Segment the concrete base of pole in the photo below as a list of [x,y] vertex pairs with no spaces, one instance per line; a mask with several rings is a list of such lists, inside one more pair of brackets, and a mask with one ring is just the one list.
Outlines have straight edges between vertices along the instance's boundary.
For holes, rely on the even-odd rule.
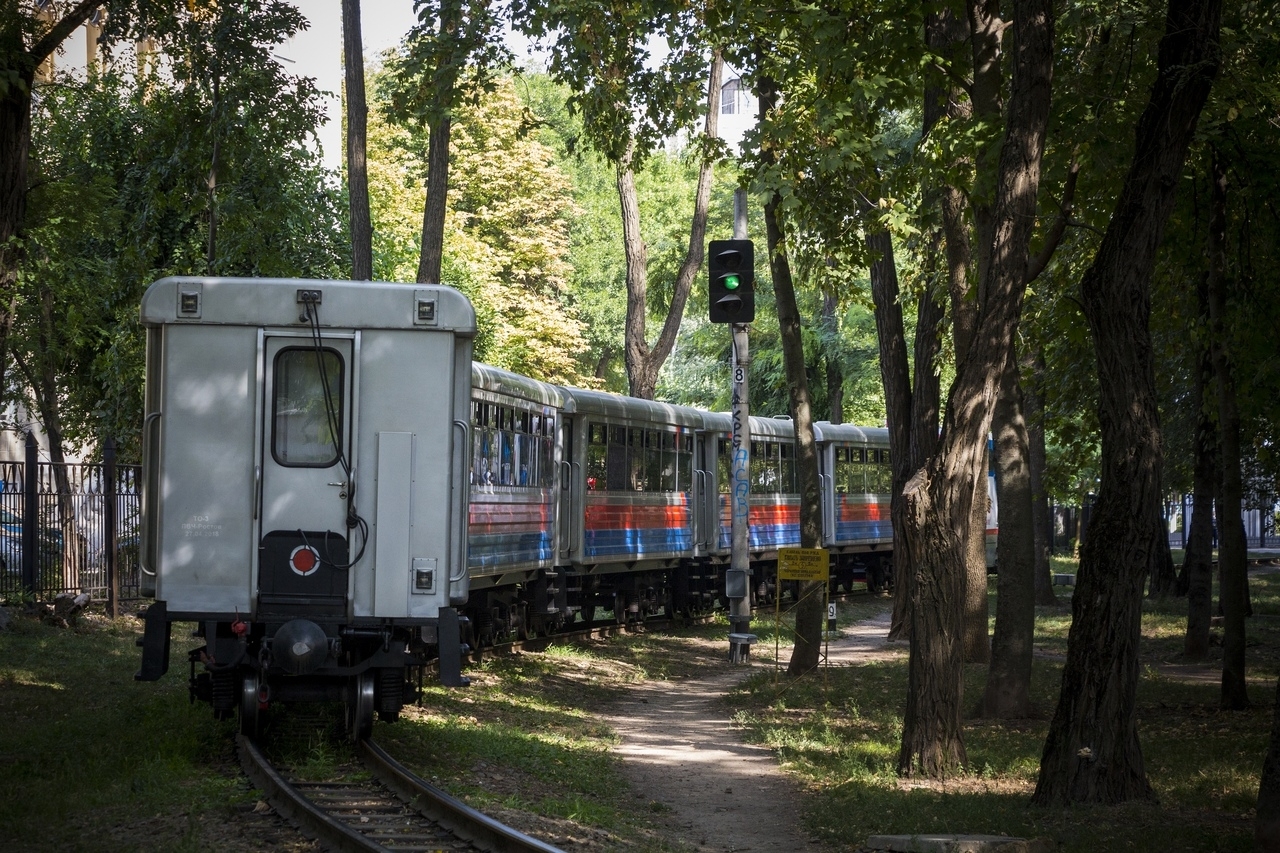
[[750,662],[750,648],[758,639],[757,635],[746,633],[729,633],[730,642],[729,661],[734,664],[745,664]]

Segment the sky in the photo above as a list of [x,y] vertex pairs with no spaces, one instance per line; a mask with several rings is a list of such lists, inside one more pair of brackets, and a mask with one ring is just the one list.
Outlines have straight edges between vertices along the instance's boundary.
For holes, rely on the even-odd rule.
[[[340,0],[298,0],[297,7],[310,20],[311,26],[280,47],[277,53],[290,73],[316,78],[319,90],[330,93],[325,99],[325,107],[328,118],[319,135],[326,165],[336,168],[342,160],[341,118],[340,94],[343,81],[341,7]],[[396,45],[416,22],[412,0],[361,0],[361,28],[367,62],[387,48]]]
[[[342,155],[340,92],[343,78],[341,0],[293,0],[312,25],[277,50],[277,55],[288,60],[284,63],[289,72],[315,78],[320,90],[331,93],[325,102],[328,121],[319,133],[326,164],[334,169],[341,163]],[[366,66],[383,51],[398,44],[417,21],[413,0],[361,0],[361,27]],[[530,54],[528,43],[517,37],[508,41],[518,56]]]

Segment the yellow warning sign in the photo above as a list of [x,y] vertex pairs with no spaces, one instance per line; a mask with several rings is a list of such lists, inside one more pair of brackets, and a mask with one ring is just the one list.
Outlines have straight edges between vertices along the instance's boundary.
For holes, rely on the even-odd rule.
[[824,549],[784,548],[778,550],[778,580],[825,581],[829,580],[829,553]]

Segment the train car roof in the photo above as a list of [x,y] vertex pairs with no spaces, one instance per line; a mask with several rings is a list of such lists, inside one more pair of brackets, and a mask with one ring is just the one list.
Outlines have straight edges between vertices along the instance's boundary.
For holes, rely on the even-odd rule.
[[888,428],[880,427],[861,426],[849,424],[835,424],[825,421],[815,422],[815,432],[816,440],[826,442],[844,442],[856,444],[889,445]]
[[[779,438],[789,440],[794,439],[794,425],[791,419],[787,417],[766,417],[750,416],[750,429],[752,437],[767,438]],[[722,412],[709,412],[704,414],[704,428],[708,431],[713,432],[730,433],[732,429],[732,417],[730,413]]]
[[564,396],[560,388],[504,369],[476,362],[472,362],[472,378],[473,386],[482,390],[511,396],[562,409],[564,403]]
[[570,413],[600,415],[616,419],[636,420],[659,424],[670,424],[698,428],[702,426],[704,412],[696,409],[660,402],[628,397],[607,392],[569,387],[561,387],[565,397],[565,412]]
[[469,301],[462,293],[447,286],[374,282],[269,278],[167,277],[150,284],[141,301],[141,320],[144,326],[180,325],[185,324],[254,326],[290,326],[306,328],[299,291],[320,291],[319,324],[322,328],[395,329],[446,330],[465,337],[474,336],[477,318]]

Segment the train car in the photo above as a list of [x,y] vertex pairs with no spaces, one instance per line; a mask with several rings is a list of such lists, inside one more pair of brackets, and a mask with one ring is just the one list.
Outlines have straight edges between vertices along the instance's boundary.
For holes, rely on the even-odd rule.
[[361,282],[169,277],[151,285],[142,300],[141,317],[147,336],[141,561],[144,593],[156,599],[146,613],[140,680],[156,680],[167,670],[172,622],[196,622],[204,645],[190,654],[190,690],[223,718],[239,712],[242,731],[255,732],[265,709],[277,701],[343,699],[353,737],[367,735],[375,715],[391,721],[418,688],[412,677],[428,659],[438,658],[444,683],[461,683],[459,607],[469,598],[466,541],[474,313],[468,300],[452,288]]
[[892,556],[891,492],[892,480],[887,429],[818,422],[815,426],[815,439],[818,445],[823,511],[823,547],[830,551],[833,585],[849,590],[855,582],[862,581],[873,591],[884,589],[891,580]]
[[564,537],[558,558],[569,570],[568,590],[583,618],[590,622],[598,608],[611,609],[619,622],[641,620],[647,614],[672,611],[674,604],[671,572],[694,556],[694,441],[704,419],[699,410],[583,389],[565,388],[564,435],[567,478],[559,509]]
[[527,638],[529,634],[554,631],[572,617],[556,560],[558,538],[557,517],[562,464],[559,416],[565,397],[559,388],[498,368],[477,363],[472,366],[472,385],[468,567],[471,577],[471,597],[466,609],[474,642],[487,647],[511,637]]

